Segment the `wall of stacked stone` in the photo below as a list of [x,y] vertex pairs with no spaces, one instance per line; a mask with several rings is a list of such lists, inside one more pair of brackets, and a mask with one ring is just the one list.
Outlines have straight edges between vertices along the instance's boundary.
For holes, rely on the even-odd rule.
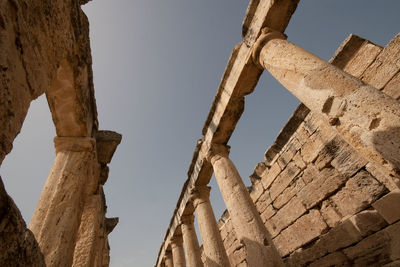
[[[400,263],[400,184],[398,180],[383,176],[379,169],[373,167],[366,158],[345,141],[330,125],[311,112],[301,104],[279,135],[274,145],[267,150],[264,161],[258,164],[251,176],[252,185],[248,190],[264,222],[287,266],[340,266],[344,265],[367,266],[394,266]],[[335,65],[379,89],[396,99],[400,99],[400,35],[396,36],[384,49],[364,39],[351,35],[340,47],[331,61]],[[228,256],[232,266],[247,266],[245,249],[236,237],[227,212],[219,220],[220,231]]]

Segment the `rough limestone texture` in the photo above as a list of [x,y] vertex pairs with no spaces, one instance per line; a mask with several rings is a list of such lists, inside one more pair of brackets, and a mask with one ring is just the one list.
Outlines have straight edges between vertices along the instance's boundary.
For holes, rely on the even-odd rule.
[[[121,139],[121,135],[108,131],[99,131],[98,136],[103,136],[100,143],[95,138],[81,137],[55,137],[55,144],[57,155],[54,163],[29,226],[35,236],[44,255],[47,266],[100,266],[107,265],[109,261],[108,235],[118,222],[118,218],[110,219],[105,218],[106,206],[101,173],[102,163],[98,161],[97,152],[108,158],[108,163]],[[108,142],[105,136],[112,136],[112,142]],[[105,147],[104,142],[110,144]]]
[[[12,143],[20,131],[31,102],[45,92],[56,130],[56,158],[36,211],[31,223],[32,232],[28,229],[12,199],[8,196],[0,178],[0,266],[45,266],[76,266],[107,266],[109,262],[109,249],[107,236],[118,222],[117,218],[109,219],[105,217],[106,209],[104,193],[102,188],[108,177],[108,164],[122,137],[116,133],[98,131],[97,113],[94,95],[88,21],[80,7],[89,0],[39,0],[35,1],[21,0],[0,0],[0,164],[12,148]],[[87,146],[82,143],[72,146],[59,143],[57,138],[93,139],[91,151],[87,151]],[[98,138],[98,146],[94,147]]]
[[33,234],[26,226],[21,214],[12,199],[7,194],[0,178],[0,258],[0,266],[45,266],[44,258],[40,251],[38,244]]
[[[374,165],[350,144],[328,123],[301,104],[297,109],[277,138],[276,142],[266,151],[264,161],[259,163],[251,176],[252,185],[249,189],[250,195],[284,261],[286,266],[353,266],[397,266],[400,259],[400,242],[399,225],[400,221],[399,190],[400,184],[396,177],[386,176],[382,166]],[[396,36],[385,49],[355,35],[351,35],[345,40],[331,60],[332,63],[358,78],[375,82],[375,86],[383,84],[380,89],[391,97],[397,100],[400,88],[395,86],[399,74],[382,70],[386,68],[393,69],[393,62],[399,59],[397,41],[400,37]],[[219,221],[220,234],[232,266],[247,266],[248,259],[246,249],[237,239],[229,214],[226,211]],[[375,74],[386,77],[384,83],[379,82],[382,78],[373,76],[374,71],[367,71],[371,68],[377,69],[378,64],[382,72]]]

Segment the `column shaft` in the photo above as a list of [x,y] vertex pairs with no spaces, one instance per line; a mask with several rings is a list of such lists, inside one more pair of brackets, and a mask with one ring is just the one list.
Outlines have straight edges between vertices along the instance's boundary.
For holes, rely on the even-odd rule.
[[173,263],[174,267],[185,267],[186,265],[184,250],[183,245],[183,240],[181,235],[180,235],[172,238],[171,243],[172,253]]
[[206,258],[205,266],[210,267],[229,267],[230,265],[229,260],[224,247],[219,230],[209,199],[209,194],[210,188],[205,186],[200,186],[195,188],[193,196],[195,209],[196,214],[201,236],[202,238],[204,251]]
[[185,248],[187,263],[189,267],[203,267],[199,245],[194,225],[194,216],[192,215],[184,215],[182,218],[182,223],[181,227],[182,231],[184,244]]
[[100,194],[90,196],[86,199],[86,203],[82,213],[80,226],[77,235],[72,267],[87,266],[101,266],[103,261],[99,261],[99,257],[98,254],[103,252],[104,238],[104,231],[102,228],[102,223],[104,223],[104,218],[103,203]]
[[276,32],[265,30],[256,43],[253,50],[253,59],[256,64],[267,70],[284,86],[316,114],[321,115],[350,143],[378,166],[385,166],[386,173],[398,177],[400,166],[400,156],[398,152],[400,147],[400,103],[396,100],[332,65],[322,59],[286,40],[279,38]]
[[46,265],[51,266],[71,266],[72,264],[77,233],[79,228],[84,202],[84,192],[95,183],[95,176],[93,172],[96,163],[94,150],[95,144],[95,140],[91,138],[56,138],[55,141],[57,154],[52,168],[29,226],[34,234],[45,257]]
[[283,262],[278,252],[272,242],[272,240],[255,206],[250,197],[249,193],[232,161],[228,157],[227,149],[223,146],[213,145],[212,151],[213,153],[210,158],[211,164],[213,165],[214,173],[233,225],[237,237],[241,243],[245,246],[247,253],[247,262],[249,266],[283,266]]
[[173,261],[172,259],[172,255],[170,251],[168,252],[166,252],[164,260],[165,263],[165,267],[174,267]]

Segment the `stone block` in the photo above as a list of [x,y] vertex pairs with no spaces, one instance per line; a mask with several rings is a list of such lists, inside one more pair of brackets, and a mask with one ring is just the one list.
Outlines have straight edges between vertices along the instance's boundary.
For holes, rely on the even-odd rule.
[[250,196],[254,203],[255,202],[256,202],[261,195],[264,191],[264,189],[261,182],[258,180],[254,182],[250,188],[251,188],[250,192]]
[[346,178],[342,175],[337,172],[334,168],[327,168],[322,170],[314,180],[305,186],[298,194],[299,198],[301,198],[307,209],[312,208],[326,198],[335,191],[346,182]]
[[274,206],[270,204],[261,215],[261,219],[263,220],[264,224],[266,224],[266,221],[272,217],[272,216],[276,214],[277,210],[273,207]]
[[400,57],[400,33],[389,42],[389,43],[377,57],[375,61],[368,67],[361,77],[362,80],[376,88],[381,90],[392,78],[400,69],[400,65],[399,61]]
[[310,134],[306,129],[304,122],[298,127],[298,128],[295,134],[300,144],[303,145],[309,140],[310,136]]
[[307,248],[300,248],[295,251],[290,255],[290,259],[287,266],[293,267],[302,266],[306,266],[312,262],[326,255],[327,251],[323,246],[319,245],[320,241],[321,240],[317,240],[314,244],[307,246]]
[[372,165],[371,162],[366,165],[366,170],[374,177],[380,182],[386,186],[390,191],[394,191],[398,189],[400,189],[400,180],[396,177],[392,177],[385,175],[384,171],[381,170],[382,166],[377,166],[373,164]]
[[367,164],[367,161],[353,148],[346,142],[342,139],[336,143],[339,149],[335,152],[335,157],[330,164],[338,170],[338,172],[346,176],[346,177],[350,177]]
[[327,230],[327,226],[323,219],[318,210],[312,209],[309,213],[304,215],[298,219],[295,223],[284,230],[281,233],[275,240],[280,240],[281,244],[280,245],[283,257],[284,256],[298,248],[308,243],[317,238]]
[[312,135],[308,141],[302,146],[301,151],[301,155],[303,159],[306,163],[310,163],[314,161],[317,157],[318,155],[325,145],[325,140],[319,136],[317,135]]
[[382,50],[382,47],[366,41],[358,50],[353,56],[351,60],[346,65],[343,69],[343,70],[356,77],[360,77],[363,73],[375,60]]
[[320,239],[313,244],[301,249],[296,250],[291,256],[290,262],[290,266],[301,266],[308,265],[313,262],[329,253],[332,253],[356,243],[360,241],[364,236],[384,227],[384,222],[375,211],[366,211],[346,219],[327,232],[327,233],[320,236]]
[[400,72],[399,72],[392,78],[384,88],[382,91],[386,94],[390,96],[395,99],[400,99]]
[[224,241],[226,238],[228,234],[227,230],[226,229],[225,225],[224,225],[219,229],[220,231],[221,239]]
[[98,131],[96,136],[96,140],[97,152],[98,161],[103,164],[107,164],[111,162],[112,157],[117,147],[120,143],[122,138],[122,135],[112,131]]
[[270,205],[272,201],[271,199],[268,191],[264,191],[263,193],[256,202],[255,204],[258,211],[260,213],[264,212],[265,209]]
[[235,234],[231,219],[230,219],[226,221],[225,226],[228,233],[229,234],[233,234],[235,237]]
[[283,229],[287,227],[298,218],[307,211],[306,210],[306,209],[302,203],[301,200],[295,197],[281,209],[271,218],[268,220],[266,225],[268,230],[269,230],[271,235],[274,237]]
[[234,260],[235,264],[234,266],[238,265],[239,264],[245,260],[246,260],[247,255],[245,247],[242,247],[234,251],[233,256],[234,254]]
[[359,233],[364,237],[369,235],[380,230],[388,225],[387,223],[381,215],[375,210],[365,210],[355,215],[350,217],[348,220],[350,220],[354,226],[358,229]]
[[273,182],[276,178],[281,172],[281,169],[279,165],[275,162],[270,168],[265,170],[262,175],[261,180],[262,184],[265,189],[268,189]]
[[343,250],[344,253],[349,259],[353,261],[354,266],[381,266],[385,264],[390,262],[390,256],[391,252],[390,245],[391,239],[389,235],[383,230],[363,240],[356,245]]
[[400,189],[398,189],[387,194],[372,204],[372,205],[386,221],[390,224],[392,224],[400,220]]
[[355,243],[359,242],[362,238],[362,236],[358,229],[351,220],[347,219],[334,228],[332,228],[329,232],[322,236],[321,235],[320,241],[318,245],[324,248],[327,252],[331,253],[341,248],[343,248]]
[[304,170],[307,166],[305,162],[304,161],[301,156],[300,152],[299,150],[293,158],[293,161],[296,165],[297,166],[302,170]]
[[366,41],[366,39],[360,37],[354,34],[350,34],[341,44],[333,56],[329,61],[331,64],[341,69],[343,69],[348,65],[351,60],[357,53],[361,48]]
[[400,260],[396,261],[394,261],[390,263],[384,265],[383,267],[400,267]]
[[292,162],[291,161],[286,167],[278,176],[272,184],[269,191],[270,191],[271,198],[272,200],[276,199],[277,196],[282,193],[282,192],[292,181],[300,172],[300,169]]
[[225,247],[226,252],[230,261],[235,259],[234,256],[234,252],[244,246],[241,244],[240,243],[236,238],[233,243],[227,248]]
[[262,174],[265,170],[267,168],[264,162],[259,162],[255,168],[253,173],[254,173],[255,176],[261,177]]
[[309,164],[302,174],[302,178],[306,185],[307,184],[314,180],[313,179],[318,177],[320,174],[316,167],[312,164]]
[[295,196],[305,185],[304,181],[299,177],[277,197],[273,203],[273,204],[276,209],[280,209],[283,206]]
[[326,223],[332,228],[338,225],[338,224],[342,218],[342,217],[335,208],[330,202],[331,201],[327,200],[322,203],[320,212]]
[[299,142],[298,142],[296,138],[291,138],[284,148],[283,152],[281,153],[279,159],[278,157],[277,162],[280,166],[283,170],[286,166],[292,159],[296,153],[297,153],[301,146]]
[[309,137],[314,134],[317,130],[321,123],[321,122],[311,111],[306,117],[304,120],[303,124],[304,128],[307,132]]
[[375,201],[386,192],[386,188],[371,176],[368,172],[364,171],[360,171],[357,175],[347,181],[346,185],[335,195],[331,197],[331,202],[336,206],[338,211],[344,216],[348,215],[352,215],[364,209],[368,206]]
[[335,157],[343,142],[341,138],[337,135],[334,139],[327,143],[325,145],[318,155],[318,156],[314,163],[318,170],[320,170],[328,166],[330,163]]
[[224,246],[227,250],[231,248],[233,245],[236,239],[235,233],[233,231],[229,231],[225,239],[224,240]]
[[351,266],[351,264],[346,255],[341,252],[336,252],[331,254],[330,254],[314,262],[309,265],[311,267],[322,267],[341,266]]

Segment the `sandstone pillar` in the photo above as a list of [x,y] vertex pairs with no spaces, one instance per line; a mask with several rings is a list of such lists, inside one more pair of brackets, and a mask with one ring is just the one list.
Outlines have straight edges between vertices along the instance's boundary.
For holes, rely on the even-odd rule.
[[182,222],[181,226],[183,237],[187,262],[188,267],[203,267],[199,245],[194,225],[194,216],[192,215],[183,215],[181,218]]
[[288,41],[279,33],[264,29],[262,34],[254,45],[253,52],[253,60],[259,67],[267,70],[284,86],[291,92],[311,110],[316,114],[322,115],[343,137],[377,166],[384,166],[387,175],[398,176],[400,172],[400,154],[398,153],[400,145],[400,103],[377,89],[366,84],[320,58]]
[[79,228],[82,212],[84,205],[84,194],[89,187],[96,186],[98,181],[95,180],[97,176],[94,172],[97,163],[95,155],[95,139],[86,137],[55,137],[56,158],[29,226],[34,234],[45,257],[46,266],[71,266],[73,258],[77,232]]
[[208,267],[229,267],[230,265],[229,260],[227,255],[222,241],[217,223],[209,199],[210,187],[204,186],[198,186],[193,189],[192,194],[194,206],[201,235],[203,243],[204,252],[206,256],[206,260],[205,265]]
[[174,267],[172,258],[172,254],[171,251],[166,251],[164,258],[165,266],[166,267]]
[[185,267],[186,265],[184,250],[183,245],[183,240],[182,235],[175,235],[171,240],[172,255],[173,259],[173,263],[174,267]]
[[229,150],[227,146],[219,145],[213,145],[210,149],[209,159],[213,167],[215,176],[231,219],[236,234],[238,239],[245,247],[248,255],[247,260],[249,266],[283,266],[283,262],[278,252],[274,246],[271,238],[255,206],[250,197],[249,193],[232,161],[228,157]]

